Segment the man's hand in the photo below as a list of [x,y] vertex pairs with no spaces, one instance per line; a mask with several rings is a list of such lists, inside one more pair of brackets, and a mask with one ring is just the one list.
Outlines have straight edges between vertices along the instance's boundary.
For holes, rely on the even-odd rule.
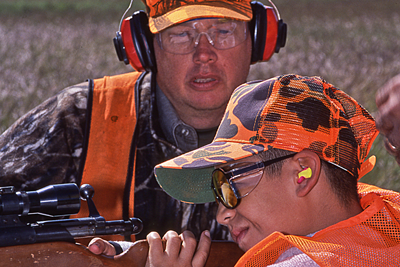
[[376,117],[376,124],[379,131],[386,136],[385,142],[385,146],[389,153],[396,157],[397,163],[400,164],[400,75],[397,75],[386,83],[382,88],[380,88],[376,96],[376,104],[380,113]]
[[[164,236],[162,240],[157,232],[152,232],[146,236],[150,247],[146,265],[146,267],[158,267],[163,266],[167,267],[178,266],[183,266],[200,267],[205,265],[209,252],[211,244],[210,235],[208,231],[204,231],[201,236],[198,246],[196,247],[197,243],[194,236],[191,232],[187,231],[184,232],[180,235],[173,231],[168,231]],[[164,247],[163,242],[165,242],[165,250]]]
[[116,255],[115,247],[108,242],[107,241],[100,238],[93,238],[90,242],[88,246],[88,249],[93,253],[97,255],[101,255],[114,256]]

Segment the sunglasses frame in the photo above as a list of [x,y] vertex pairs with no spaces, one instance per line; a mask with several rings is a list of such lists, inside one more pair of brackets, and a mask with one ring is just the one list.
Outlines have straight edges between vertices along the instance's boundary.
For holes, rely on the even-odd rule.
[[[258,184],[258,183],[247,193],[242,196],[238,196],[238,192],[237,191],[230,182],[232,178],[244,173],[249,172],[256,169],[262,169],[263,172],[266,167],[270,165],[289,158],[293,157],[296,153],[292,153],[284,156],[265,161],[260,161],[249,166],[242,167],[233,169],[229,171],[225,171],[221,168],[217,168],[212,172],[211,185],[216,202],[222,203],[225,207],[229,209],[233,209],[237,207],[240,203],[240,199],[248,195]],[[226,180],[228,181],[229,187],[236,199],[237,200],[235,205],[231,206],[226,201],[219,192],[219,190],[214,185],[214,173],[217,171],[222,172]]]

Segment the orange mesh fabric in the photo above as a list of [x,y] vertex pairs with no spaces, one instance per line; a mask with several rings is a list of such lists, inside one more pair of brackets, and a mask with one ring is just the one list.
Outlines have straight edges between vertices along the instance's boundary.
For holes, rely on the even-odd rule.
[[274,263],[278,259],[280,255],[292,247],[296,247],[306,254],[320,266],[400,266],[400,194],[392,191],[378,188],[370,185],[359,183],[359,189],[361,200],[361,204],[364,210],[363,212],[356,216],[329,227],[318,232],[312,237],[305,237],[286,235],[277,232],[272,234],[245,253],[235,266],[247,266],[251,267],[266,266]]

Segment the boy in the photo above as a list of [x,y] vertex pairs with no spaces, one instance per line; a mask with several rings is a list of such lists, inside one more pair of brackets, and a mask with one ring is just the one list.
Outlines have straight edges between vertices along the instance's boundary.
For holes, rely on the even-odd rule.
[[[237,266],[248,264],[252,266],[372,266],[391,266],[399,264],[400,234],[400,193],[356,182],[365,174],[372,169],[375,163],[374,157],[365,160],[378,131],[370,114],[351,97],[318,77],[304,77],[296,75],[285,75],[265,81],[244,84],[235,90],[229,102],[216,136],[212,143],[156,166],[157,180],[164,190],[173,197],[185,202],[195,203],[220,202],[216,220],[229,228],[232,237],[246,253],[238,262]],[[191,237],[180,235],[181,243],[170,232],[167,236],[167,253],[159,246],[161,239],[154,233],[147,236],[150,246],[149,259],[160,258],[165,262],[182,261],[181,253],[187,260],[187,249],[183,246],[181,252],[177,247],[188,243]],[[208,240],[202,238],[199,243],[200,253],[205,253]],[[193,259],[198,259],[199,249]]]

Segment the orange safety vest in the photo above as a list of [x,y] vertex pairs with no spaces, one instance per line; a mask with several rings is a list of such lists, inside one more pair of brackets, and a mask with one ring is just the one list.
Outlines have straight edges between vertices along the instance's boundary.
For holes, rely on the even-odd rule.
[[388,190],[381,189],[375,186],[359,183],[359,191],[363,212],[353,217],[317,232],[313,237],[287,235],[277,232],[273,233],[246,252],[237,263],[235,266],[252,266],[250,267],[266,266],[274,263],[284,251],[292,247],[296,247],[306,254],[320,266],[400,266],[400,193]]
[[[135,101],[135,85],[141,73],[135,72],[98,79],[93,81],[93,91],[89,92],[88,111],[92,113],[87,115],[87,119],[90,119],[90,128],[86,132],[89,136],[86,153],[86,157],[82,177],[81,184],[89,184],[93,186],[95,192],[93,200],[101,216],[107,220],[121,220],[123,212],[123,197],[127,178],[133,180],[130,187],[129,208],[129,217],[133,217],[134,213],[133,205],[134,195],[134,179],[131,178],[134,173],[134,162],[130,162],[130,159],[135,156],[136,151],[131,151],[133,137],[136,125],[137,115]],[[89,213],[86,205],[82,205],[80,212],[73,217],[87,217]]]

